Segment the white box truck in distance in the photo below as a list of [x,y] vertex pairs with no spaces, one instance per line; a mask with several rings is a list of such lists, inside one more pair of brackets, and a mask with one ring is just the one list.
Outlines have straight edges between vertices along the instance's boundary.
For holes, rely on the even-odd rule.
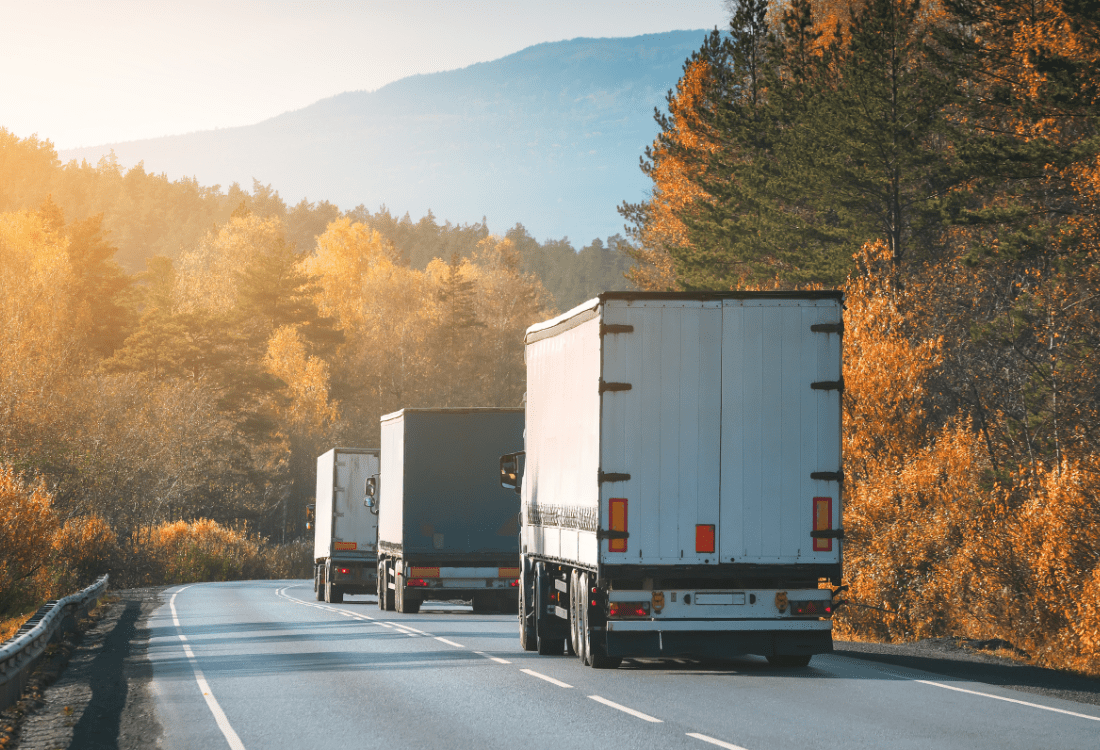
[[831,651],[832,584],[839,586],[841,571],[841,375],[842,295],[837,291],[801,293],[606,293],[552,320],[529,328],[525,337],[527,372],[525,451],[501,458],[501,483],[521,491],[520,641],[525,649],[560,654],[566,648],[594,667],[616,667],[623,657],[763,655],[776,666],[803,666],[813,654]]
[[314,587],[317,601],[341,602],[345,593],[356,594],[375,593],[377,560],[377,516],[365,504],[366,480],[379,471],[379,451],[353,448],[335,448],[318,457],[315,503],[307,512],[312,512],[315,535],[314,565]]

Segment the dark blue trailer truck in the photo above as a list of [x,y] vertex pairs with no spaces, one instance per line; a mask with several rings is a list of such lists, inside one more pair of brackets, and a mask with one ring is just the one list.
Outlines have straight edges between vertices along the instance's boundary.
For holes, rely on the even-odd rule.
[[437,409],[406,409],[381,417],[381,474],[373,483],[367,502],[374,503],[379,516],[378,591],[380,609],[416,613],[424,600],[471,601],[475,612],[517,612],[519,567],[518,528],[519,496],[498,482],[498,457],[523,441],[524,409],[480,408],[441,408]]

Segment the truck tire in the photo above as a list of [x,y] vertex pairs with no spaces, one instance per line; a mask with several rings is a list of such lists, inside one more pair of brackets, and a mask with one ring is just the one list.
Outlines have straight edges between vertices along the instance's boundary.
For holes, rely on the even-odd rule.
[[[590,607],[587,602],[587,593],[581,609],[582,615],[583,650],[586,664],[596,669],[616,669],[622,664],[622,657],[611,657],[606,654],[606,647],[594,634]],[[588,592],[588,573],[580,573],[583,591]]]
[[520,644],[524,651],[531,652],[537,650],[537,637],[535,631],[533,609],[530,605],[531,578],[525,565],[522,570],[519,589],[518,610]]
[[811,655],[773,655],[766,657],[770,665],[782,668],[798,668],[808,666],[811,660]]
[[315,565],[314,578],[314,590],[316,601],[323,601],[324,596],[323,585],[323,575],[324,567],[320,565]]

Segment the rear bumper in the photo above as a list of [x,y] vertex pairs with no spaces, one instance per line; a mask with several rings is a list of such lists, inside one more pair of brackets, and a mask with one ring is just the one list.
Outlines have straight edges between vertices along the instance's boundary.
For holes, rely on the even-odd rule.
[[801,620],[793,619],[743,620],[696,620],[681,619],[677,620],[609,620],[606,624],[607,631],[619,633],[636,632],[742,632],[765,631],[785,632],[806,631],[826,631],[831,633],[832,624],[830,620]]
[[456,587],[438,588],[410,587],[406,586],[405,591],[405,597],[420,600],[439,600],[443,601],[462,600],[470,600],[477,596],[488,594],[498,597],[509,597],[518,600],[518,590],[514,588],[464,588]]
[[[605,631],[607,655],[614,657],[664,657],[687,656],[718,658],[727,658],[750,654],[763,656],[792,655],[804,656],[833,652],[831,628],[795,629],[775,629],[776,623],[766,623],[770,628],[733,630],[716,628],[704,629],[648,630],[615,628]],[[642,624],[617,622],[607,624],[616,626]]]
[[[333,559],[331,565],[332,584],[349,593],[374,593],[377,588],[377,564],[375,560],[360,559],[348,560]],[[346,569],[348,573],[341,573],[340,569]]]
[[[476,595],[491,592],[498,594],[512,593],[518,596],[518,586],[513,585],[518,577],[518,568],[486,567],[440,567],[416,565],[407,565],[405,569],[405,594],[414,598],[443,600],[456,599],[468,599]],[[418,581],[424,585],[409,585],[409,581]]]

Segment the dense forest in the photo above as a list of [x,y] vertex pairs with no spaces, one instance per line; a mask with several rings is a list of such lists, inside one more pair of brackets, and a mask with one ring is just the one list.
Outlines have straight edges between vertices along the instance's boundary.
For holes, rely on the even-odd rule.
[[728,33],[714,32],[691,58],[658,121],[663,131],[641,164],[654,183],[650,200],[620,208],[632,225],[633,279],[645,289],[809,288],[845,286],[845,562],[851,601],[839,619],[841,631],[857,637],[908,639],[942,635],[1004,639],[1043,663],[1100,672],[1100,329],[1100,6],[1093,0],[865,0],[851,4],[825,0],[736,0]]

